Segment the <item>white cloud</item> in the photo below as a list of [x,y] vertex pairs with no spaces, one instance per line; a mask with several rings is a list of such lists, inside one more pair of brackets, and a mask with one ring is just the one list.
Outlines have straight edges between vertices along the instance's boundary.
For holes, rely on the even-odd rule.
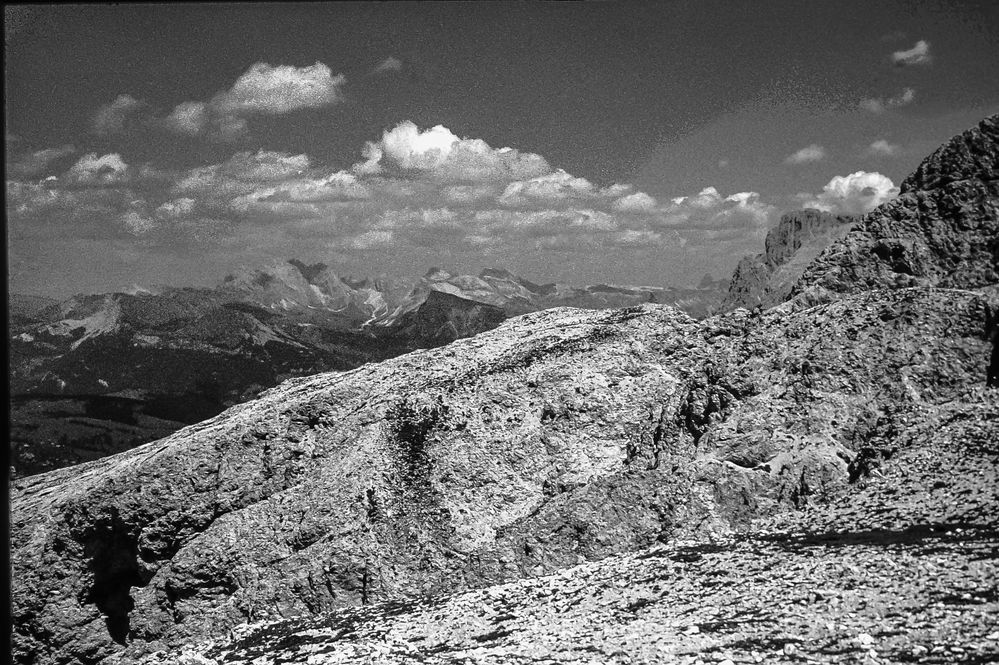
[[211,101],[212,108],[219,113],[240,116],[252,114],[282,115],[299,109],[323,107],[343,100],[342,88],[347,81],[344,75],[333,76],[330,67],[320,62],[301,68],[285,65],[273,66],[260,62],[251,66],[249,70],[239,77],[230,89],[215,96]]
[[870,155],[878,157],[889,157],[898,154],[900,147],[899,145],[891,143],[883,139],[878,139],[870,144],[867,151]]
[[168,201],[163,203],[157,207],[154,213],[155,217],[162,220],[173,220],[191,216],[196,204],[195,199],[185,197]]
[[919,40],[911,49],[892,52],[891,59],[893,63],[900,66],[921,65],[929,64],[932,60],[930,53],[930,46],[928,42],[924,40]]
[[166,116],[151,112],[147,103],[126,94],[99,108],[93,119],[93,129],[98,134],[112,134],[122,131],[133,117],[137,117],[144,122],[183,135],[221,140],[232,140],[244,135],[248,128],[247,118],[257,115],[283,115],[300,109],[324,107],[341,102],[346,78],[341,74],[334,76],[328,66],[320,62],[302,68],[285,65],[272,66],[258,61],[236,80],[232,87],[216,94],[208,101],[185,101],[178,104]]
[[146,234],[156,228],[156,222],[137,211],[129,211],[122,214],[120,218],[121,222],[130,234],[138,236]]
[[915,90],[912,88],[905,88],[900,94],[889,98],[865,98],[860,101],[859,106],[863,109],[876,114],[881,114],[890,109],[907,105],[912,103],[915,99]]
[[613,207],[615,210],[625,212],[652,212],[659,206],[654,198],[642,192],[636,192],[624,196],[614,202]]
[[835,176],[823,188],[822,192],[815,195],[803,194],[798,196],[804,207],[813,208],[839,214],[864,214],[898,195],[899,190],[888,177],[876,172],[858,171],[845,176]]
[[403,62],[399,59],[393,56],[390,56],[386,58],[374,68],[372,73],[379,74],[402,71],[403,66]]
[[98,108],[92,119],[91,126],[93,132],[102,135],[117,133],[123,131],[130,117],[146,108],[147,104],[127,94],[121,94],[111,102]]
[[560,169],[558,171],[524,181],[511,182],[499,198],[499,203],[508,206],[528,206],[532,205],[549,206],[568,201],[580,202],[595,196],[598,192],[596,187],[586,179],[575,177]]
[[785,163],[790,164],[801,164],[817,162],[825,158],[826,152],[824,148],[817,144],[811,144],[790,155],[785,159]]
[[[46,184],[8,183],[8,194],[17,215],[35,220],[56,219],[69,230],[83,222],[96,237],[142,236],[147,244],[197,239],[234,246],[315,242],[341,250],[374,251],[389,244],[401,251],[449,248],[470,253],[500,247],[513,252],[568,251],[598,255],[605,249],[637,251],[681,246],[688,241],[757,242],[758,228],[764,228],[773,209],[751,191],[723,196],[714,187],[665,203],[626,184],[601,185],[550,166],[542,156],[509,148],[496,149],[480,139],[459,137],[442,125],[421,131],[414,123],[403,122],[364,147],[365,161],[348,170],[335,170],[314,164],[307,155],[262,150],[237,152],[223,162],[165,173],[142,165],[128,165],[119,153],[83,155],[65,174]],[[209,129],[203,129],[202,107],[193,102],[172,120],[192,133],[218,131],[210,126],[219,117],[206,110]]]
[[66,179],[70,182],[83,185],[111,185],[121,183],[127,180],[129,176],[129,167],[118,153],[112,153],[100,156],[95,153],[86,153],[66,172]]
[[40,150],[22,156],[11,163],[8,168],[9,174],[18,177],[31,177],[43,174],[53,162],[76,153],[76,147],[67,144],[59,147]]
[[360,175],[415,171],[443,182],[481,182],[530,178],[551,172],[551,168],[542,156],[509,148],[494,149],[483,140],[460,138],[441,124],[423,132],[412,122],[406,121],[384,132],[380,141],[367,143],[363,151],[365,161],[355,165],[353,170]]
[[178,104],[171,113],[163,121],[164,126],[178,133],[196,136],[205,132],[209,127],[211,120],[207,106],[204,102],[191,101]]
[[670,204],[664,208],[662,219],[665,226],[682,231],[695,231],[701,234],[741,237],[745,239],[753,239],[767,228],[777,212],[775,207],[762,201],[760,195],[755,192],[739,192],[723,197],[715,187],[706,187],[694,196],[684,196],[673,198]]

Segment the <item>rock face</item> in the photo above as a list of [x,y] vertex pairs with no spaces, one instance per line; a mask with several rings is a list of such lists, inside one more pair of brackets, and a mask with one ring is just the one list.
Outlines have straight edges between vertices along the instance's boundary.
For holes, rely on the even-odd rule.
[[412,341],[411,344],[421,347],[434,347],[447,344],[457,339],[473,336],[482,331],[493,329],[507,318],[507,313],[500,307],[455,296],[442,291],[430,291],[419,307],[400,316],[393,325],[393,334]]
[[867,214],[841,239],[831,245],[807,269],[792,290],[792,295],[828,291],[840,293],[869,289],[936,285],[954,288],[974,288],[996,283],[999,279],[999,173],[996,168],[999,152],[999,116],[991,116],[941,147],[923,162],[915,172],[904,180],[898,197]]
[[[743,309],[699,322],[670,306],[644,305],[605,311],[554,309],[512,318],[487,333],[346,372],[293,379],[210,420],[126,453],[17,481],[11,494],[14,657],[22,663],[133,662],[151,652],[205,640],[219,642],[186,656],[163,656],[169,662],[345,662],[408,662],[380,641],[395,624],[429,663],[480,656],[484,662],[543,661],[552,654],[518,653],[506,621],[538,622],[532,612],[579,621],[562,631],[527,636],[547,649],[594,649],[612,662],[631,655],[628,635],[610,627],[596,635],[582,626],[618,616],[604,606],[622,600],[604,585],[634,584],[626,607],[649,605],[651,621],[635,628],[640,650],[694,611],[697,629],[739,624],[738,608],[761,612],[789,599],[783,576],[814,581],[819,562],[774,546],[803,531],[849,532],[833,560],[857,554],[899,591],[904,607],[927,609],[961,592],[994,605],[996,518],[995,390],[985,388],[997,288],[968,276],[988,276],[993,257],[978,250],[996,204],[993,175],[967,166],[943,190],[969,193],[969,222],[947,216],[953,254],[931,253],[927,273],[963,287],[843,288],[830,299],[829,275],[888,275],[877,252],[857,252],[848,270],[838,270],[842,244],[868,239],[871,216],[823,253],[798,283],[820,287],[759,313]],[[889,530],[907,547],[926,524],[961,530],[966,546],[909,548],[911,559],[930,552],[957,571],[953,582],[890,582],[891,558],[864,548],[864,529]],[[789,661],[819,642],[806,616],[800,626],[766,615],[766,621],[803,632],[776,646],[748,633],[733,642],[733,655],[761,649]],[[576,565],[586,589],[564,582],[561,604],[544,601],[548,579],[421,603],[412,600],[556,573]],[[695,595],[739,578],[732,570],[752,573],[752,588],[713,624]],[[836,619],[840,632],[858,623],[858,613],[905,616],[864,594],[844,596]],[[943,637],[968,634],[983,620],[971,610],[942,618],[921,614]],[[909,194],[910,211],[888,204],[912,231],[939,190]],[[251,630],[231,645],[219,638],[242,622],[324,614]],[[487,597],[503,599],[504,620],[490,608],[462,621],[452,616]],[[869,578],[867,570],[832,569],[833,580]],[[777,537],[769,542],[759,520],[770,520]],[[376,638],[367,620],[383,622]],[[879,238],[894,237],[885,220]],[[647,564],[645,557],[683,563]],[[660,656],[634,652],[648,663]]]
[[673,304],[696,318],[703,318],[715,310],[723,294],[722,285],[709,278],[701,281],[697,288],[677,288],[602,284],[583,286],[572,286],[554,283],[536,284],[506,270],[493,268],[483,270],[479,275],[455,275],[445,270],[432,268],[420,280],[405,299],[387,316],[378,317],[373,323],[392,329],[398,326],[403,318],[420,308],[426,299],[435,292],[499,308],[510,316],[556,307],[568,306],[589,309],[599,309],[628,306],[645,303]]
[[569,568],[552,575],[445,596],[416,598],[244,626],[212,643],[150,657],[146,665],[246,665],[264,663],[360,663],[401,664],[598,662],[603,663],[657,663],[946,662],[985,663],[999,660],[993,617],[999,610],[995,589],[999,535],[995,530],[996,484],[999,480],[999,399],[977,386],[944,406],[925,408],[893,438],[894,453],[828,498],[756,523],[751,531],[703,540],[673,541]]
[[856,219],[850,216],[838,215],[811,209],[784,214],[776,226],[769,231],[765,240],[765,252],[754,257],[745,257],[739,262],[729,285],[728,293],[723,303],[723,309],[730,310],[740,307],[752,308],[757,306],[770,307],[786,300],[796,282],[810,263],[824,249],[847,232]]

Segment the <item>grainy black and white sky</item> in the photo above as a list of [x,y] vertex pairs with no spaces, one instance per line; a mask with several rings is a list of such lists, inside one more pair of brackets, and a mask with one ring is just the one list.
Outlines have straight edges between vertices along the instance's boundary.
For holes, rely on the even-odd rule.
[[976,2],[698,2],[265,4],[5,7],[7,231],[10,291],[61,296],[153,285],[214,284],[235,268],[291,257],[328,263],[347,276],[419,275],[432,265],[465,272],[501,266],[537,281],[693,284],[706,272],[726,277],[740,256],[759,251],[765,230],[782,212],[806,206],[860,213],[893,196],[903,177],[941,142],[999,109],[999,2]]

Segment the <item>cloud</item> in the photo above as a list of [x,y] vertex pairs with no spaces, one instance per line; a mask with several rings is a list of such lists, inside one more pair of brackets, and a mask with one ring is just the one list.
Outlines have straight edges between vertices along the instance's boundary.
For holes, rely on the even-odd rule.
[[287,153],[262,150],[255,152],[238,152],[223,163],[190,169],[181,173],[175,180],[172,190],[175,194],[197,195],[215,198],[222,198],[248,194],[261,186],[301,176],[309,170],[311,164],[308,156],[304,154],[294,155]]
[[48,171],[51,164],[76,152],[76,147],[67,144],[62,146],[40,150],[24,155],[10,163],[8,167],[8,174],[16,177],[35,177],[43,174]]
[[650,212],[655,210],[659,206],[654,198],[642,192],[636,192],[624,196],[620,198],[613,203],[613,208],[618,211],[627,212]]
[[[750,191],[724,196],[710,186],[693,195],[660,200],[625,183],[602,184],[552,167],[541,155],[510,148],[494,148],[481,139],[461,137],[442,125],[423,130],[404,121],[363,146],[360,161],[347,170],[315,163],[308,155],[264,150],[235,152],[228,159],[196,168],[165,170],[130,163],[119,153],[85,153],[63,173],[41,183],[8,182],[9,211],[19,228],[50,237],[108,239],[141,252],[197,252],[223,254],[274,252],[328,251],[375,261],[390,247],[393,255],[422,257],[439,251],[478,256],[495,251],[521,256],[559,252],[577,254],[580,260],[598,262],[609,252],[624,252],[623,256],[654,256],[683,247],[717,248],[729,243],[756,245],[775,216],[775,208]],[[194,103],[175,115],[177,122],[203,132],[201,107]]]
[[930,52],[930,46],[928,42],[924,40],[919,40],[911,49],[892,52],[891,61],[898,66],[926,65],[933,61]]
[[506,206],[552,206],[566,202],[581,203],[599,195],[598,188],[586,179],[572,176],[561,169],[553,173],[543,175],[524,181],[511,182],[505,189],[499,199],[499,203]]
[[95,153],[86,153],[65,173],[65,179],[69,182],[82,185],[103,186],[119,184],[128,180],[130,173],[129,167],[118,153],[112,153],[100,156]]
[[406,121],[384,132],[380,141],[366,143],[363,153],[365,160],[354,165],[353,170],[362,175],[414,172],[444,182],[482,182],[529,178],[551,172],[551,167],[542,156],[531,153],[523,153],[511,148],[494,149],[483,140],[460,138],[441,124],[422,132],[413,122]]
[[[184,102],[177,105],[171,113],[162,120],[164,126],[177,133],[195,136],[202,134],[207,130],[212,121],[212,117],[209,113],[207,105],[203,102]],[[245,128],[245,127],[234,127],[228,128],[238,132]]]
[[757,192],[739,192],[723,197],[715,187],[705,187],[697,195],[676,197],[663,209],[662,222],[668,227],[688,234],[693,240],[734,239],[755,240],[761,238],[777,213],[777,209],[772,205],[764,202]]
[[898,195],[899,190],[888,177],[876,172],[859,171],[845,176],[835,176],[823,188],[822,192],[815,195],[801,194],[797,197],[805,207],[841,214],[850,214],[857,215],[866,213]]
[[196,205],[194,198],[183,197],[164,202],[157,207],[154,213],[155,217],[163,221],[174,220],[190,217],[193,213]]
[[148,107],[146,103],[126,94],[121,94],[111,102],[98,108],[91,121],[91,130],[98,135],[107,135],[122,132],[131,118]]
[[811,144],[788,156],[784,161],[788,164],[801,164],[817,162],[825,158],[826,152],[824,148],[817,144]]
[[896,144],[892,144],[883,139],[878,139],[870,144],[867,150],[867,154],[878,157],[888,157],[896,155],[900,150],[900,146]]
[[890,109],[907,105],[911,103],[915,100],[915,90],[912,88],[905,88],[900,94],[889,98],[867,98],[861,99],[859,106],[863,109],[876,114],[881,114]]
[[340,102],[343,98],[342,88],[346,82],[346,77],[340,73],[334,77],[330,68],[319,61],[313,65],[299,68],[285,65],[273,66],[260,62],[251,66],[234,84],[229,90],[218,94],[212,99],[210,106],[221,115],[243,116],[253,114],[282,115],[299,109],[323,107]]
[[103,135],[120,133],[133,123],[157,127],[182,135],[227,141],[246,135],[249,118],[255,116],[281,116],[300,109],[317,108],[337,104],[343,100],[346,77],[341,74],[334,76],[328,66],[320,62],[304,67],[283,65],[273,66],[259,61],[241,75],[229,89],[221,91],[207,101],[185,101],[178,104],[167,114],[153,112],[149,104],[126,94],[99,108],[92,121],[93,132]]
[[373,69],[372,73],[377,74],[382,74],[402,71],[403,63],[400,59],[390,56],[386,58]]

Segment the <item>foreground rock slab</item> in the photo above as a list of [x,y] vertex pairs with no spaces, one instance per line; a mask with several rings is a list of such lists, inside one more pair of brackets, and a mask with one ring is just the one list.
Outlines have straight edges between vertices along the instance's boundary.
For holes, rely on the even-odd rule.
[[148,665],[395,663],[802,663],[984,663],[999,660],[999,593],[999,536],[995,516],[999,510],[999,412],[994,393],[979,390],[925,414],[921,423],[906,429],[906,444],[867,479],[860,480],[824,505],[766,520],[750,533],[662,545],[568,569],[554,575],[455,595],[341,610],[325,616],[239,627],[230,639],[156,655],[145,661]]

